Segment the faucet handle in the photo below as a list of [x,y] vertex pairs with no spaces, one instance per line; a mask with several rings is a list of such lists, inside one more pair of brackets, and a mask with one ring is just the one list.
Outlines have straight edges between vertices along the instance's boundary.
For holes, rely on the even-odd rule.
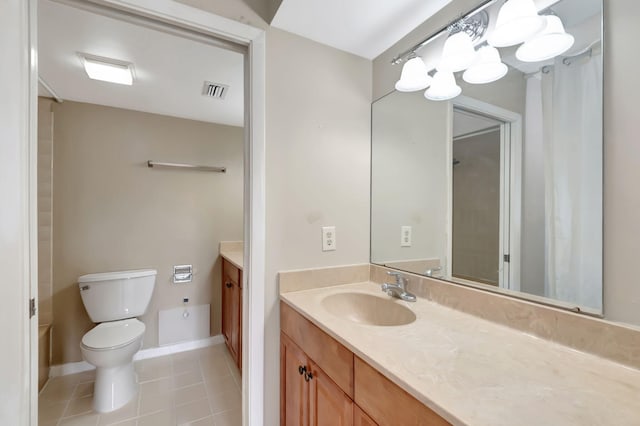
[[435,267],[427,269],[424,274],[427,276],[432,277],[434,272],[438,272],[442,270],[442,267],[440,266],[436,267]]
[[394,271],[387,271],[387,274],[396,278],[396,283],[399,285],[405,285],[407,281],[407,278],[402,275],[401,273]]

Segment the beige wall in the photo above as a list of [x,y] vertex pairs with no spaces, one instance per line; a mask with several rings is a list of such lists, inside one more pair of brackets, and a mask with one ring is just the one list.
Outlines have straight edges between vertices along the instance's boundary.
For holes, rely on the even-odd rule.
[[[270,29],[267,34],[267,101],[266,105],[267,149],[267,212],[265,306],[266,313],[265,336],[265,410],[264,425],[279,425],[279,318],[277,272],[282,270],[347,264],[366,263],[369,258],[369,181],[371,77],[371,62],[277,29]],[[337,251],[321,252],[321,229],[322,225],[336,225]]]
[[53,312],[52,297],[53,293],[52,284],[52,183],[53,135],[53,128],[52,99],[38,98],[38,156],[37,185],[38,191],[37,195],[38,225],[38,294],[39,324],[51,324]]
[[[93,326],[84,309],[76,282],[78,276],[94,272],[146,268],[158,269],[155,291],[147,314],[140,319],[147,325],[144,347],[158,346],[158,310],[181,306],[183,297],[189,297],[192,305],[212,303],[211,334],[220,334],[220,262],[217,257],[219,240],[242,240],[243,146],[243,129],[75,102],[53,105],[55,125],[54,131],[53,288],[54,327],[53,340],[53,364],[81,361],[79,344],[83,334]],[[227,166],[227,174],[146,168],[146,160],[154,160]],[[175,286],[171,281],[172,265],[194,264],[194,282]]]
[[640,146],[637,142],[638,126],[637,103],[640,98],[640,85],[636,71],[640,66],[640,57],[632,52],[636,43],[640,38],[640,2],[632,0],[605,0],[604,89],[604,281],[604,311],[607,319],[640,325],[640,286],[638,280],[637,258],[640,251],[640,223],[637,219],[640,215],[640,192],[637,187],[640,177]]
[[[605,10],[604,75],[604,236],[604,311],[606,319],[640,325],[640,288],[637,269],[635,265],[637,255],[640,251],[640,223],[636,219],[640,212],[640,193],[634,184],[640,181],[640,144],[635,143],[637,131],[636,104],[640,96],[640,85],[634,71],[640,67],[640,58],[632,53],[634,44],[640,37],[640,27],[636,24],[640,18],[640,3],[632,0],[604,0]],[[373,61],[373,97],[377,98],[391,91],[400,73],[400,67],[390,65],[390,60],[395,55],[446,25],[465,11],[477,6],[477,0],[455,0],[446,7]]]

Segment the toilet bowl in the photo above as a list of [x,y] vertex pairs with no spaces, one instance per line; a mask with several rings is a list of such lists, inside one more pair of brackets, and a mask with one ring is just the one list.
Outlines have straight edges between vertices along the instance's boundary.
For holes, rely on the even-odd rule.
[[93,407],[96,412],[104,413],[116,410],[125,405],[137,395],[138,384],[133,362],[134,355],[141,349],[146,326],[137,317],[145,313],[151,297],[155,283],[156,270],[135,270],[93,274],[82,276],[78,280],[83,302],[92,321],[99,324],[84,335],[80,347],[84,360],[96,367],[96,380],[94,386]]
[[102,413],[112,411],[122,407],[138,393],[138,385],[133,363],[133,357],[141,349],[145,325],[136,319],[128,319],[117,321],[102,323],[95,327],[83,336],[81,347],[82,355],[85,360],[96,367],[96,381],[94,387],[94,410]]

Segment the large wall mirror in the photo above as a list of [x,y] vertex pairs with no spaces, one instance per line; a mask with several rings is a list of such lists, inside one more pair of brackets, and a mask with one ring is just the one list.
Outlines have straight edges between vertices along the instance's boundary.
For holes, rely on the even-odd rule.
[[603,109],[602,0],[569,0],[534,2],[530,0],[487,1],[461,19],[397,57],[398,80],[397,90],[372,103],[371,263],[509,294],[596,315],[602,315]]

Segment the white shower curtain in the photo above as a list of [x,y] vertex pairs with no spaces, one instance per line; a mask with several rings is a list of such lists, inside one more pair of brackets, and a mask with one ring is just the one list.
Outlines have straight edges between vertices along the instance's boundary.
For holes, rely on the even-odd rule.
[[551,71],[542,77],[542,95],[545,177],[545,267],[546,271],[545,292],[548,297],[599,310],[602,306],[602,76],[602,63],[601,54],[568,65],[562,64],[562,58],[558,58]]

